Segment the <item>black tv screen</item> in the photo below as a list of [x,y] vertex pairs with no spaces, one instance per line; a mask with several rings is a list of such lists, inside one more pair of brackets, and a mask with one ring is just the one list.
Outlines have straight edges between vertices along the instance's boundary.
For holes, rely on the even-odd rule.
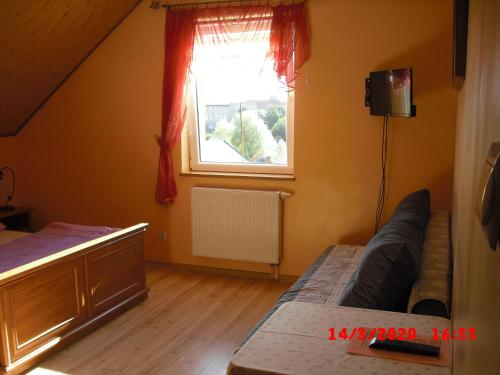
[[412,79],[412,68],[404,68],[391,70],[371,72],[367,88],[369,91],[369,103],[371,115],[386,116],[394,116],[411,117],[415,115],[415,107],[413,106]]

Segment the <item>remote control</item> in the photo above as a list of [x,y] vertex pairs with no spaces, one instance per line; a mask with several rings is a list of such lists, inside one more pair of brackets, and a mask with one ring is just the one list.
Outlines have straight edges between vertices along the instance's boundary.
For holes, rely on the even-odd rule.
[[408,341],[397,340],[381,339],[375,338],[370,341],[369,348],[382,350],[393,351],[422,355],[429,356],[438,357],[440,353],[440,347],[431,345],[422,344]]

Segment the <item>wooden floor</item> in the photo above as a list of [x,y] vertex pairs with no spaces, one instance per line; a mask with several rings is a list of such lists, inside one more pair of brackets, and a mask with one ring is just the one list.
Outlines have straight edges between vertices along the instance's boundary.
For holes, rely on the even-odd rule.
[[29,375],[68,374],[84,375],[145,374],[225,374],[227,364],[234,350],[252,327],[290,285],[286,283],[163,269],[154,267],[147,270],[148,285],[151,289],[149,299],[104,326],[88,336],[53,356],[31,371]]

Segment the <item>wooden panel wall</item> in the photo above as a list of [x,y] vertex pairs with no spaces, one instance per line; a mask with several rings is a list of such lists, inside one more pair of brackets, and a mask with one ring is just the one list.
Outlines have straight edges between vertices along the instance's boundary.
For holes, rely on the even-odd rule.
[[140,0],[36,0],[1,0],[0,6],[0,136],[15,134],[79,64],[122,19],[131,11]]
[[500,245],[495,252],[490,250],[474,213],[476,194],[482,166],[491,142],[500,140],[500,0],[470,0],[467,70],[465,84],[458,96],[457,126],[453,221],[453,237],[455,260],[454,274],[453,311],[454,329],[461,327],[473,327],[477,329],[477,341],[454,341],[454,375],[489,375],[498,374],[500,370],[500,357],[497,352],[500,335]]

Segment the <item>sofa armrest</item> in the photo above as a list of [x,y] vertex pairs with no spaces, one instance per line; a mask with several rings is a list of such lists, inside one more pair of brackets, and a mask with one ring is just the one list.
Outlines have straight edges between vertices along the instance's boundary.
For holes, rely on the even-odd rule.
[[432,211],[430,219],[427,228],[422,257],[422,262],[421,271],[411,291],[407,312],[419,314],[449,317],[450,313],[452,264],[452,260],[450,234],[450,214],[446,211]]

